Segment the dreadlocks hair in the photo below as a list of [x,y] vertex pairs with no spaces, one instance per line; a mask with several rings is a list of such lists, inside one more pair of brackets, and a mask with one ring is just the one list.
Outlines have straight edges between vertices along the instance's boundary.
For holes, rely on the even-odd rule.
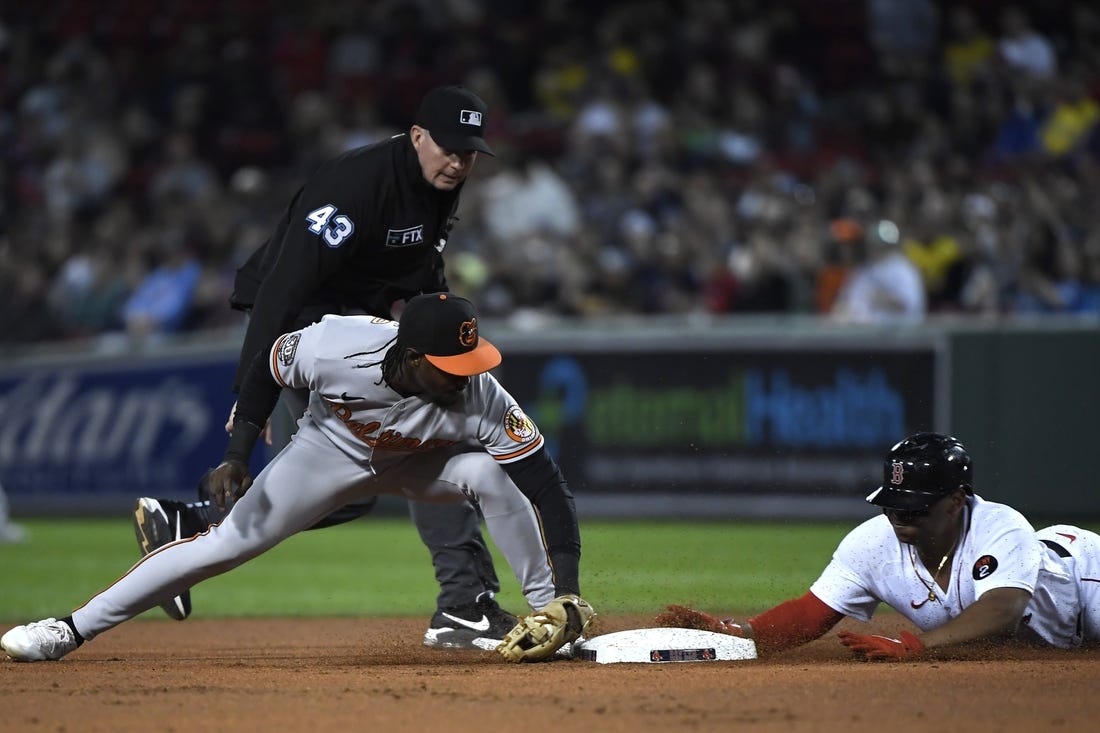
[[356,353],[345,356],[344,359],[349,359],[361,356],[375,354],[387,349],[382,358],[368,363],[356,365],[352,368],[369,368],[379,364],[382,364],[382,376],[375,384],[389,383],[390,379],[399,367],[404,348],[400,341],[398,336],[394,336],[391,340],[374,350]]

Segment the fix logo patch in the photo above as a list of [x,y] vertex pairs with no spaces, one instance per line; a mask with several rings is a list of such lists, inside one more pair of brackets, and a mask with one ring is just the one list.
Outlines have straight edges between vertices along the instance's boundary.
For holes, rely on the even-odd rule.
[[416,245],[424,242],[424,228],[422,224],[404,229],[391,229],[387,231],[386,244],[387,247],[403,247]]
[[892,462],[891,484],[896,485],[902,484],[904,479],[904,464],[899,461]]
[[279,345],[278,350],[278,357],[279,363],[285,366],[289,366],[293,363],[298,345],[300,340],[300,333],[294,333],[286,336]]
[[460,110],[460,123],[479,127],[482,126],[482,115],[480,112],[471,110]]
[[977,559],[973,567],[972,573],[973,579],[977,581],[985,579],[992,575],[996,570],[998,566],[998,562],[996,558],[990,555],[983,555]]

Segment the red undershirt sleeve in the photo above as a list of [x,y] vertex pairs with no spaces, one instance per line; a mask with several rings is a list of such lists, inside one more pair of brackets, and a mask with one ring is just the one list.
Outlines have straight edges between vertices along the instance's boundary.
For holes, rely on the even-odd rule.
[[767,611],[748,619],[748,624],[752,627],[756,643],[759,648],[770,652],[777,652],[815,640],[823,635],[844,618],[844,614],[834,610],[810,592],[806,592],[802,597],[786,601]]

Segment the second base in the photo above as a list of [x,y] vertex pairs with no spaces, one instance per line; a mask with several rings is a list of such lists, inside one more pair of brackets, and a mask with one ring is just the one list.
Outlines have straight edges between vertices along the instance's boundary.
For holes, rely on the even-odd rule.
[[645,663],[732,661],[747,660],[757,658],[755,643],[751,640],[713,632],[681,628],[648,628],[617,632],[579,641],[574,646],[574,658],[603,664],[627,662]]

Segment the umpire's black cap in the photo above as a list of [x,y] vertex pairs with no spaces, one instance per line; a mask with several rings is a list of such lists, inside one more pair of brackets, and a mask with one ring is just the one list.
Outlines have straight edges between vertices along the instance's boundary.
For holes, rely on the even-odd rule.
[[475,94],[462,86],[445,86],[432,89],[423,98],[413,123],[428,130],[435,142],[446,150],[456,152],[474,150],[495,155],[483,138],[488,116],[487,105]]

